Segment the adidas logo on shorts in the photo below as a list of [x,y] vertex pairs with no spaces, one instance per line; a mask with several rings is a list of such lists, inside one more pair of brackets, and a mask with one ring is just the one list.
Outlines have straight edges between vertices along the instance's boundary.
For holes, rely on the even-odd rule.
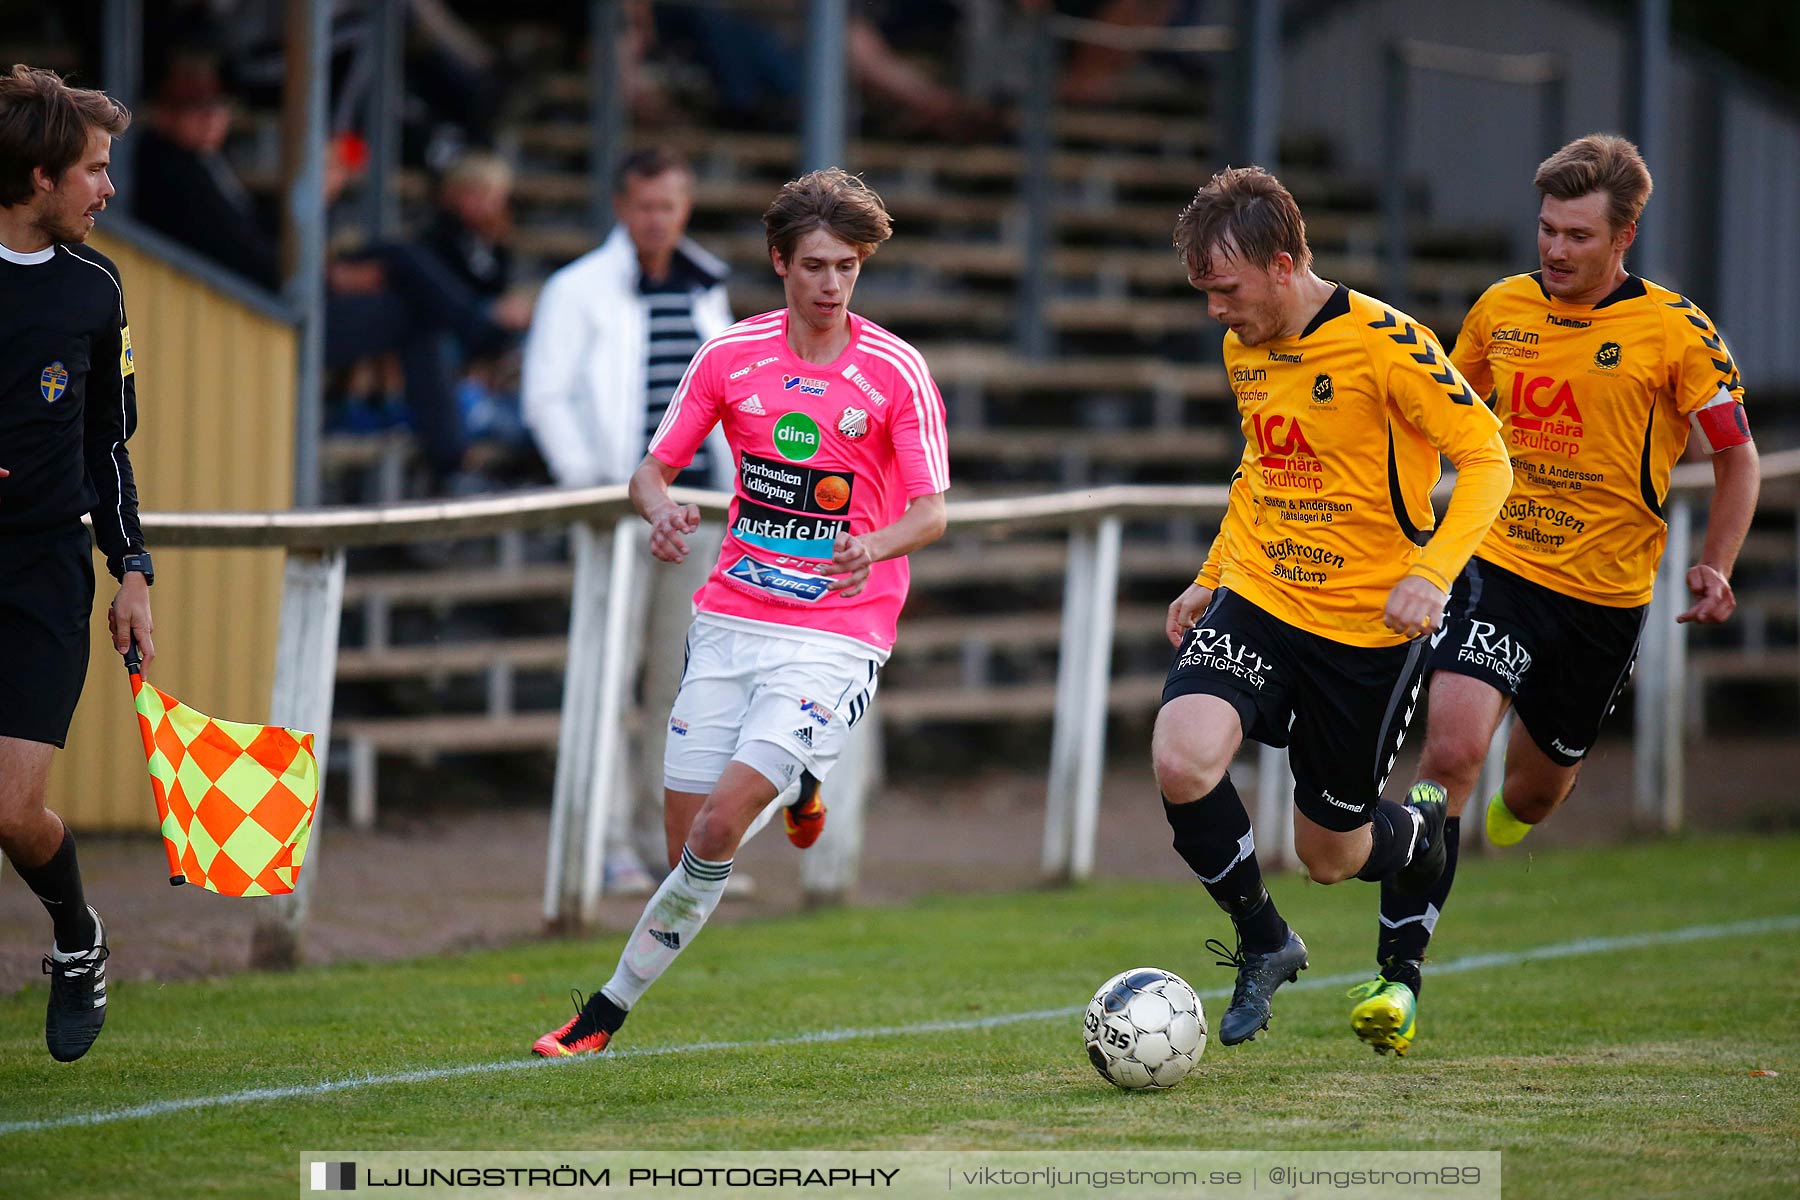
[[813,739],[810,727],[800,727],[791,732],[791,736],[797,740],[809,750],[813,748]]

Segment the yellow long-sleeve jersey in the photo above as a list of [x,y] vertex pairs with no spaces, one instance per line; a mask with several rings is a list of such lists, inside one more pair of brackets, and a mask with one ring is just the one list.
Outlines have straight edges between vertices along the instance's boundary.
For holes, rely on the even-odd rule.
[[[1232,480],[1228,512],[1196,583],[1209,587],[1225,586],[1287,623],[1341,643],[1367,647],[1396,645],[1407,639],[1386,629],[1381,619],[1388,593],[1403,576],[1417,573],[1447,591],[1504,501],[1512,480],[1499,423],[1457,371],[1428,328],[1378,301],[1340,286],[1302,333],[1249,347],[1228,332],[1224,350],[1246,442],[1243,459]],[[1459,479],[1440,527],[1429,495],[1440,477],[1440,453],[1456,464]]]
[[1672,468],[1684,452],[1692,417],[1714,450],[1748,441],[1741,382],[1731,356],[1705,313],[1678,294],[1633,276],[1597,305],[1570,305],[1547,295],[1535,273],[1510,277],[1491,286],[1466,317],[1452,359],[1499,415],[1514,470],[1513,486],[1498,520],[1475,554],[1558,593],[1604,606],[1633,607],[1648,603],[1666,539],[1662,507]]

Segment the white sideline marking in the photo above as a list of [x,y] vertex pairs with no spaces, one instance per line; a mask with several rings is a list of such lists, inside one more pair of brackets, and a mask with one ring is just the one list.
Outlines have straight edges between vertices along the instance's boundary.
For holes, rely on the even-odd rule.
[[[295,1086],[251,1089],[216,1095],[167,1100],[129,1107],[34,1120],[0,1123],[0,1135],[103,1124],[237,1104],[316,1097],[342,1091],[394,1084],[429,1082],[480,1075],[555,1068],[613,1058],[657,1057],[706,1051],[754,1049],[983,1029],[1072,1016],[1085,1010],[1085,1004],[967,1019],[870,1028],[837,1029],[768,1039],[700,1042],[626,1049],[605,1055],[560,1059],[520,1059],[375,1075],[364,1075]],[[1603,953],[1738,936],[1800,930],[1800,914],[1738,922],[1695,926],[1645,934],[1580,939],[1521,951],[1473,955],[1431,965],[1432,977]],[[1289,990],[1315,990],[1363,982],[1371,976],[1364,971],[1299,980]],[[1227,999],[1229,987],[1200,992],[1203,999]]]

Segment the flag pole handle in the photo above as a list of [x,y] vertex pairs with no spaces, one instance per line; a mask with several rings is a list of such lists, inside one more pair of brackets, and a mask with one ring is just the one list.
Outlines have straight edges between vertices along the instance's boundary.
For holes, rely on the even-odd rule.
[[[135,636],[131,637],[129,652],[124,657],[124,662],[133,682],[134,692],[142,688],[142,659]],[[165,836],[163,840],[169,868],[169,882],[171,886],[181,886],[187,882],[185,872],[177,858],[173,847]],[[152,789],[157,808],[159,829],[170,819],[170,812],[167,801],[160,788],[153,780]],[[147,721],[143,720],[140,711],[139,728],[147,760],[155,751],[154,737]]]

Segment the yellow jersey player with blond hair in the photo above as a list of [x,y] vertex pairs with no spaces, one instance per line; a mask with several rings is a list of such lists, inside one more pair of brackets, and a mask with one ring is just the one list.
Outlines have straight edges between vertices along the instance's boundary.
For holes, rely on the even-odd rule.
[[[1313,274],[1301,211],[1278,179],[1260,168],[1233,168],[1215,175],[1177,219],[1174,242],[1192,285],[1206,294],[1208,315],[1228,328],[1223,348],[1246,444],[1219,535],[1193,583],[1170,605],[1166,633],[1177,648],[1154,729],[1152,755],[1175,848],[1234,924],[1238,946],[1217,951],[1237,972],[1233,997],[1218,1025],[1222,1044],[1246,1042],[1269,1023],[1273,992],[1307,965],[1306,946],[1284,921],[1263,884],[1249,819],[1226,769],[1244,738],[1293,748],[1296,851],[1315,882],[1391,880],[1404,891],[1427,890],[1442,870],[1444,803],[1399,804],[1381,795],[1415,704],[1431,632],[1440,625],[1451,583],[1490,526],[1511,482],[1498,423],[1425,327],[1379,301]],[[1442,522],[1436,522],[1429,494],[1439,479],[1440,455],[1452,459],[1460,474]]]
[[1414,1037],[1422,958],[1453,883],[1461,814],[1475,787],[1493,734],[1510,705],[1518,719],[1508,740],[1503,788],[1487,802],[1487,833],[1496,845],[1515,844],[1566,799],[1597,734],[1630,675],[1667,534],[1663,510],[1672,471],[1694,432],[1712,459],[1716,484],[1703,550],[1685,576],[1693,600],[1680,622],[1723,623],[1736,607],[1729,578],[1755,509],[1760,473],[1734,361],[1709,317],[1687,298],[1627,271],[1624,262],[1653,183],[1637,147],[1619,136],[1590,134],[1563,147],[1537,168],[1539,271],[1503,279],[1488,289],[1466,317],[1451,358],[1500,418],[1514,471],[1511,493],[1453,589],[1449,616],[1431,654],[1427,738],[1413,795],[1447,802],[1446,869],[1426,895],[1382,888],[1376,979],[1353,990],[1352,1027],[1376,1051],[1405,1053]]

